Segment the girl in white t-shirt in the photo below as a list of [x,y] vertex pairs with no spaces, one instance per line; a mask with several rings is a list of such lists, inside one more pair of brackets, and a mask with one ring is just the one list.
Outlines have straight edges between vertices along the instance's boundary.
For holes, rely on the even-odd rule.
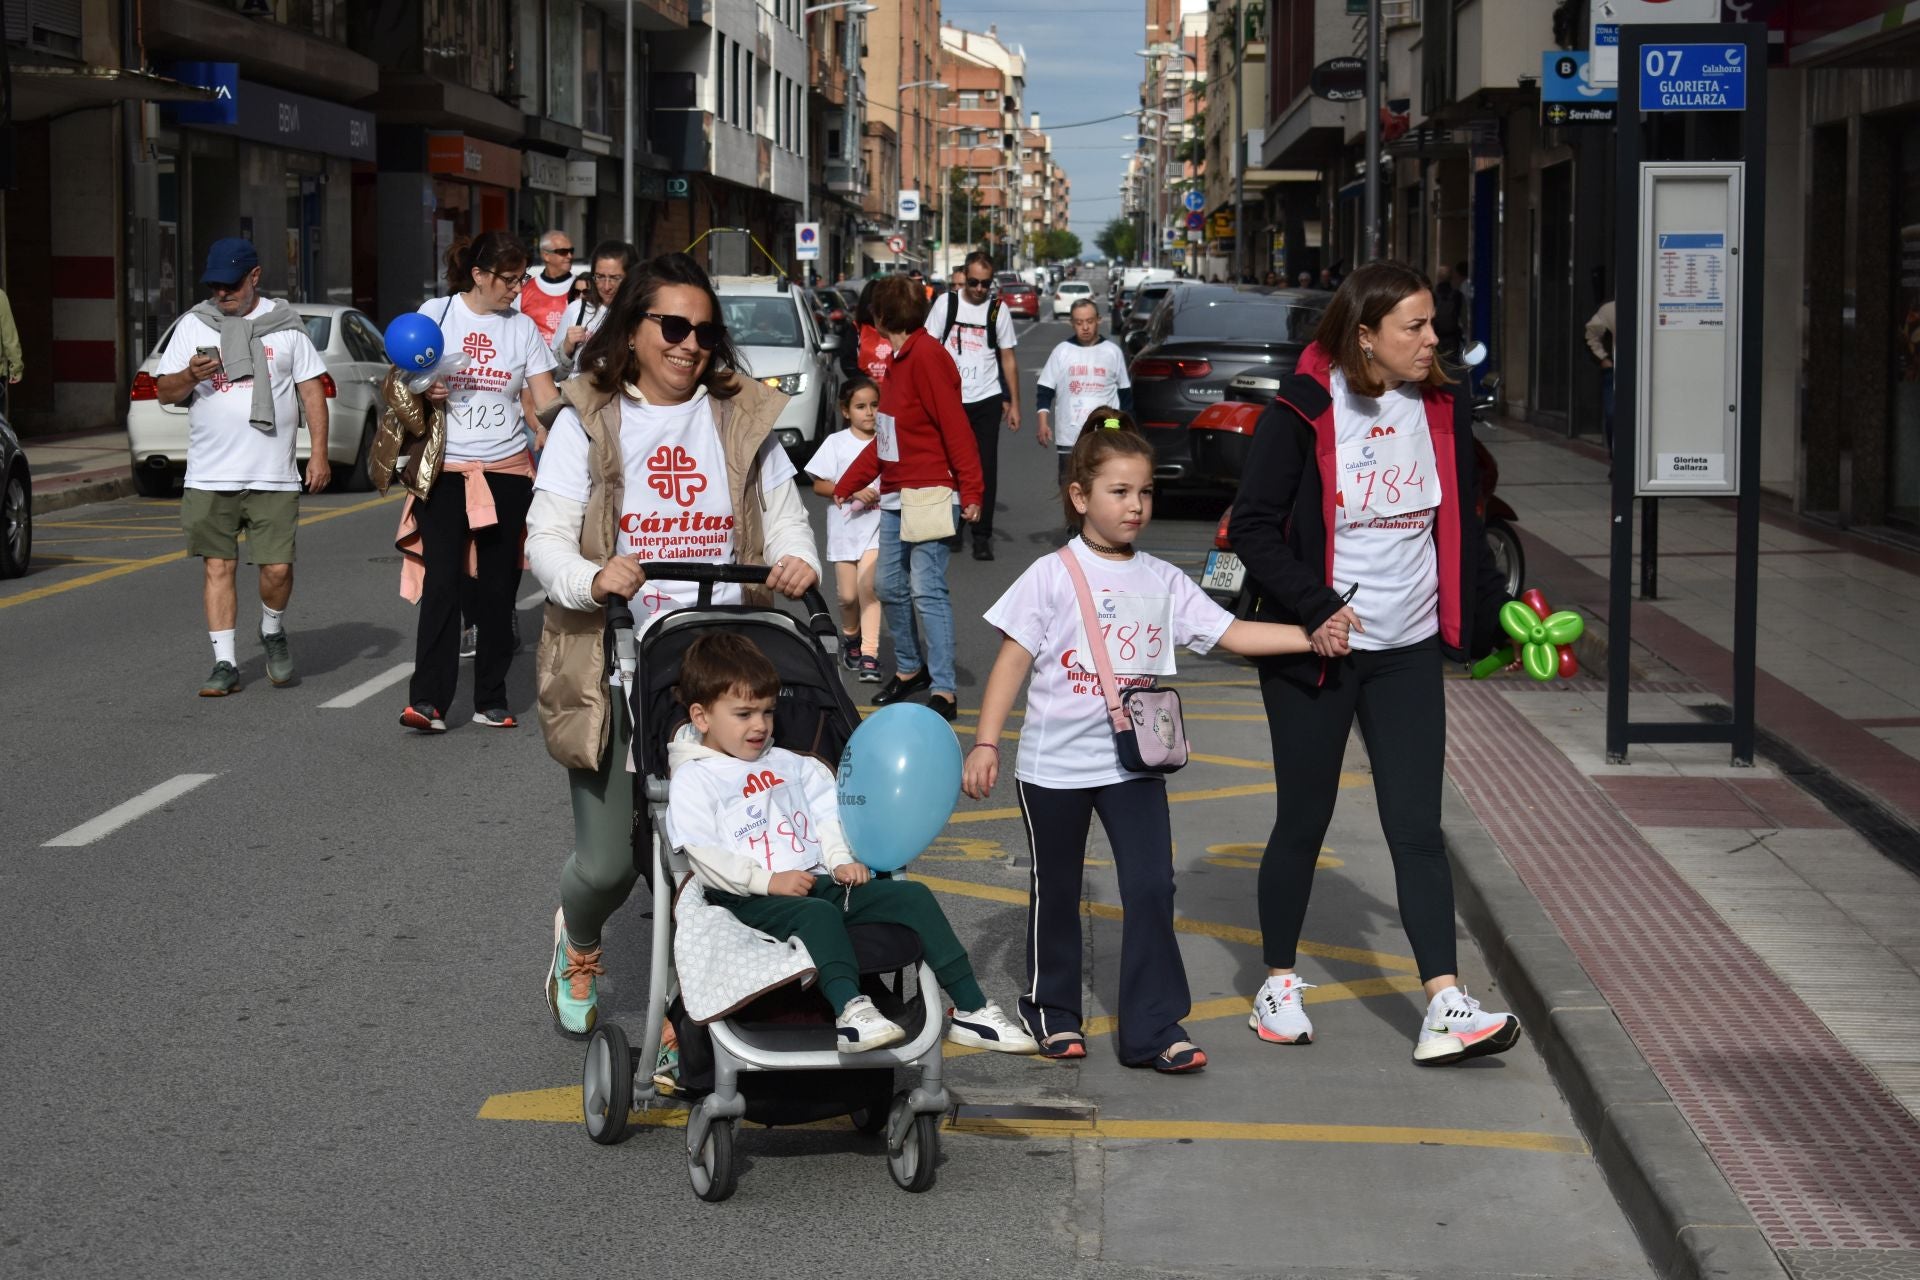
[[[863,682],[878,683],[882,677],[877,655],[881,614],[875,583],[880,527],[878,494],[870,488],[842,503],[837,502],[827,512],[827,558],[834,563],[843,621],[841,645],[843,664]],[[828,436],[805,466],[816,493],[832,499],[839,477],[874,438],[880,394],[878,386],[868,378],[856,377],[843,384],[838,403],[847,428]]]
[[[1172,1074],[1202,1069],[1208,1059],[1180,1027],[1191,1002],[1173,925],[1173,852],[1164,778],[1121,768],[1094,660],[1086,656],[1082,616],[1071,576],[1056,553],[1034,563],[984,616],[1004,635],[982,699],[977,736],[966,758],[963,790],[984,800],[998,780],[1000,734],[1020,685],[1031,675],[1015,775],[1032,854],[1022,1018],[1049,1058],[1083,1058],[1080,906],[1085,845],[1092,817],[1097,812],[1110,841],[1127,924],[1123,933],[1117,1047],[1122,1063]],[[1182,645],[1201,655],[1216,646],[1247,656],[1308,651],[1308,635],[1298,626],[1240,621],[1211,601],[1184,572],[1133,547],[1152,517],[1154,451],[1126,414],[1102,408],[1087,420],[1070,455],[1063,495],[1067,522],[1080,533],[1068,544],[1102,613],[1115,619],[1103,636],[1116,678],[1126,687],[1148,687],[1175,674],[1173,649]]]

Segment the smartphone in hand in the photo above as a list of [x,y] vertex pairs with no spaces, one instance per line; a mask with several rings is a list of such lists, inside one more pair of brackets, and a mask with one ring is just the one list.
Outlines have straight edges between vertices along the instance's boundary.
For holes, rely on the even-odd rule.
[[[212,359],[218,363],[222,361],[221,349],[217,346],[204,346],[196,348],[196,356],[200,358]],[[216,370],[216,375],[224,370],[223,363],[221,369]]]

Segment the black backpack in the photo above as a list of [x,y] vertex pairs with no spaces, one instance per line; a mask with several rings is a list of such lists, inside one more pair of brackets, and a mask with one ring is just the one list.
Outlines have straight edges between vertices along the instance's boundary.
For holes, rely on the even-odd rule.
[[[997,330],[997,320],[1001,303],[997,296],[989,301],[985,322],[987,344],[990,351],[998,351]],[[949,301],[945,323],[940,334],[940,343],[945,346],[956,323],[959,303],[958,295],[950,291],[946,296]]]

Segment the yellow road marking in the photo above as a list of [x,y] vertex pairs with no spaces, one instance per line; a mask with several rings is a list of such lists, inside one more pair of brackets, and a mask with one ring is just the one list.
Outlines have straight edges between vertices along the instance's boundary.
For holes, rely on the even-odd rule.
[[[1547,1133],[1395,1126],[1213,1121],[1003,1119],[994,1117],[968,1117],[943,1124],[948,1133],[993,1137],[1179,1141],[1185,1139],[1221,1141],[1255,1141],[1371,1145],[1446,1146],[1574,1155],[1588,1155],[1589,1149],[1581,1138]],[[492,1095],[478,1109],[478,1120],[581,1123],[583,1103],[578,1085]],[[689,1111],[671,1106],[630,1113],[629,1125],[642,1128],[685,1129]],[[783,1127],[850,1131],[849,1119],[836,1119]]]
[[[186,559],[189,553],[183,548],[162,555],[128,562],[55,584],[0,598],[0,609],[48,598],[83,587],[94,585],[149,568]],[[310,525],[399,500],[400,495],[394,494],[319,512],[302,518],[297,522],[302,526]]]
[[169,524],[123,523],[69,521],[50,522],[47,527],[63,529],[76,529],[105,530],[117,532],[145,532],[180,533],[180,527],[177,523]]
[[[1417,973],[1417,965],[1411,958],[1357,948],[1301,941],[1296,949],[1302,954],[1360,964],[1394,973]],[[917,874],[912,876],[934,891],[1024,907],[1028,900],[1027,890]],[[1258,947],[1261,942],[1261,933],[1255,929],[1176,916],[1174,923],[1175,931]],[[1118,920],[1123,919],[1123,909],[1112,904],[1082,901],[1082,913],[1099,919]]]
[[122,556],[109,557],[82,555],[55,552],[45,558],[62,561],[72,564],[114,565],[128,563],[130,558]]

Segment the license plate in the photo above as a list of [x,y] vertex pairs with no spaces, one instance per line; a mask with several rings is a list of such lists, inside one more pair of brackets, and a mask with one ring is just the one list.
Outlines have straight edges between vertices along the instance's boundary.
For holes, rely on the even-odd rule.
[[1204,590],[1228,593],[1238,593],[1245,579],[1245,569],[1238,557],[1227,551],[1214,550],[1209,552],[1200,582]]

